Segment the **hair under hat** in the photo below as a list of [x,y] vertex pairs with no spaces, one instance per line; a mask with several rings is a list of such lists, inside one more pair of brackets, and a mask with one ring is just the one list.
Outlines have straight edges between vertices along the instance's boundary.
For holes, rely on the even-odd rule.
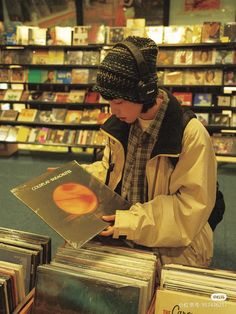
[[[100,93],[102,97],[109,100],[114,99],[123,99],[134,102],[142,103],[139,96],[139,88],[138,84],[141,78],[137,66],[136,61],[133,56],[127,48],[118,44],[114,46],[101,63],[97,76],[97,83],[94,89]],[[157,85],[157,80],[156,61],[158,50],[157,46],[154,41],[149,38],[143,38],[135,36],[128,36],[125,40],[135,45],[141,52],[149,71],[148,79]],[[157,96],[157,92],[153,99],[153,105]]]

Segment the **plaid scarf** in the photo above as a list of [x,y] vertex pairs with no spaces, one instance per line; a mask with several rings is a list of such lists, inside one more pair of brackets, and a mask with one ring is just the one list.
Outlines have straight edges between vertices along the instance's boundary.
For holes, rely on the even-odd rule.
[[154,119],[149,126],[147,130],[143,131],[138,120],[133,123],[130,129],[126,158],[122,183],[121,196],[126,199],[133,204],[138,202],[143,203],[147,200],[147,191],[146,168],[146,162],[150,159],[151,153],[156,142],[158,138],[159,131],[167,108],[168,100],[169,100],[167,95],[165,91],[160,90],[159,94],[163,101]]

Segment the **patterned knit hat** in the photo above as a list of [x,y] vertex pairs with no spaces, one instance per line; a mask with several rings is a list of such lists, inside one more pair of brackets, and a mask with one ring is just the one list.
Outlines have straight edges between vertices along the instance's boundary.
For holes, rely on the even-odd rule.
[[[104,98],[108,100],[117,99],[123,99],[134,102],[143,103],[140,99],[139,92],[139,88],[138,84],[140,80],[140,77],[136,61],[129,50],[125,47],[118,44],[114,46],[101,63],[97,76],[97,83],[94,90],[99,92],[102,96]],[[128,36],[125,41],[131,42],[133,44],[140,50],[147,65],[150,76],[150,81],[157,85],[157,76],[156,61],[158,50],[157,46],[154,41],[148,38],[144,38],[133,36]],[[153,101],[152,105],[154,104],[157,94],[156,93],[151,101]]]

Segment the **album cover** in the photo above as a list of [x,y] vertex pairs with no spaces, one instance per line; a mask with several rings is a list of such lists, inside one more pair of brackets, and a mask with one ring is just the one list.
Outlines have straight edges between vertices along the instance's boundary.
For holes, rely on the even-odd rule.
[[9,130],[6,140],[8,142],[16,142],[17,135],[18,131],[18,128],[13,126],[9,129]]
[[216,52],[216,56],[215,63],[218,64],[233,64],[234,62],[234,50],[217,50]]
[[75,26],[73,32],[73,39],[72,41],[73,45],[87,45],[88,43],[88,33],[90,26]]
[[205,71],[204,74],[204,79],[203,84],[206,85],[222,85],[222,82],[223,74],[222,70],[208,69],[210,70]]
[[68,101],[69,93],[67,92],[56,92],[55,95],[54,101],[58,103],[67,103]]
[[13,103],[12,106],[13,110],[15,110],[19,112],[23,111],[21,110],[24,109],[26,108],[26,105],[22,103]]
[[71,82],[71,70],[57,70],[56,73],[56,77],[55,82],[61,84],[70,84]]
[[130,204],[109,188],[82,168],[75,160],[62,166],[51,172],[47,172],[12,189],[11,192],[20,200],[31,209],[69,243],[76,248],[81,246],[100,232],[109,224],[105,222],[100,218],[104,215],[114,214],[117,209],[128,209]]
[[0,100],[4,100],[4,95],[5,97],[6,90],[0,90]]
[[170,65],[174,64],[174,60],[175,52],[174,50],[163,50],[161,49],[158,54],[157,57],[157,66],[160,65]]
[[224,24],[223,36],[227,38],[229,42],[236,42],[236,22],[228,22]]
[[27,126],[20,125],[16,127],[18,128],[17,139],[16,137],[17,142],[27,142],[28,138],[31,128]]
[[107,26],[107,34],[106,43],[112,45],[113,45],[124,40],[125,32],[125,27],[111,26]]
[[174,64],[179,65],[190,65],[192,64],[193,56],[193,51],[191,50],[184,50],[180,49],[182,50],[176,50],[174,54]]
[[99,102],[100,94],[100,93],[93,91],[87,91],[86,95],[85,93],[85,98],[84,102],[86,103],[90,103],[95,104]]
[[32,109],[33,108],[29,109],[22,109],[18,116],[17,121],[26,122],[33,122],[35,120],[38,110],[36,109]]
[[88,82],[90,84],[95,84],[97,80],[97,71],[99,70],[95,69],[89,69]]
[[233,135],[219,134],[215,134],[212,136],[211,137],[214,149],[216,154],[223,155],[232,155],[236,156],[236,137],[232,134]]
[[7,89],[5,92],[5,94],[3,98],[4,100],[13,101],[19,101],[21,99],[22,93],[24,91],[20,90]]
[[42,81],[42,71],[44,70],[39,69],[35,69],[29,68],[28,71],[28,82],[31,83],[41,83]]
[[71,83],[74,84],[87,84],[88,82],[89,73],[89,69],[72,69],[71,75],[72,75],[71,79]]
[[193,25],[192,41],[192,43],[200,43],[201,41],[202,28],[202,24],[197,24]]
[[128,308],[130,314],[142,313],[139,310],[139,304],[141,289],[139,286],[128,282],[128,278],[122,282],[121,279],[115,281],[112,277],[103,279],[100,271],[99,273],[91,270],[87,275],[83,272],[82,273],[71,267],[66,269],[61,267],[46,265],[38,267],[38,278],[36,286],[35,302],[33,308],[33,314],[44,314],[51,313],[57,309],[57,312],[62,314],[91,313],[96,313],[98,308],[100,313],[112,313],[121,314],[127,312]]
[[212,104],[212,94],[208,93],[197,93],[194,95],[194,99],[193,104],[195,106],[211,106]]
[[67,102],[72,103],[82,103],[84,102],[84,98],[86,93],[86,90],[70,90]]
[[184,43],[185,41],[185,26],[175,25],[171,25],[173,26],[165,26],[164,29],[164,37],[163,42],[166,44],[171,44]]
[[17,50],[7,49],[3,49],[2,52],[1,59],[1,63],[13,65],[11,64],[19,64],[19,52]]
[[9,131],[11,127],[10,125],[0,125],[0,141],[5,141],[7,137]]
[[68,50],[65,55],[65,64],[70,64],[74,65],[79,64],[77,65],[82,65],[83,51],[72,51]]
[[211,116],[210,123],[211,125],[220,126],[229,126],[230,124],[230,116],[228,114],[218,113],[212,113]]
[[38,110],[37,114],[35,118],[35,122],[43,123],[47,123],[51,122],[51,115],[52,111],[50,110]]
[[58,83],[56,82],[57,76],[57,72],[60,71],[59,69],[58,71],[53,69],[46,70],[42,69],[44,70],[41,70],[41,74],[40,81],[39,83],[48,84]]
[[106,29],[105,25],[95,24],[91,24],[89,28],[88,29],[88,44],[105,44],[105,41]]
[[41,128],[33,128],[29,131],[31,132],[29,133],[27,142],[30,143],[35,143],[37,135],[40,129]]
[[27,101],[29,96],[30,92],[29,90],[23,90],[22,95],[20,99],[22,101]]
[[181,71],[169,70],[165,70],[164,77],[164,85],[182,85],[183,83],[183,72]]
[[193,64],[215,64],[216,55],[216,51],[212,49],[203,49],[199,50],[194,50],[193,53]]
[[18,58],[19,64],[27,64],[27,65],[32,63],[32,60],[33,54],[31,49],[25,48],[24,50],[20,50],[16,53],[18,53]]
[[222,96],[217,96],[217,105],[220,106],[231,106],[231,97],[229,96],[225,96],[226,95]]
[[28,33],[28,41],[29,45],[46,45],[47,28],[34,27],[30,27]]
[[10,74],[8,69],[6,69],[2,68],[0,72],[0,82],[8,82],[9,80],[10,75],[8,74]]
[[72,41],[72,27],[65,27],[55,26],[53,27],[52,27],[50,31],[51,31],[52,37],[52,43],[49,44],[56,45],[71,45]]
[[163,38],[164,26],[146,26],[145,29],[145,36],[152,39],[156,44],[162,44],[163,40]]
[[35,140],[35,143],[39,143],[42,144],[46,143],[47,139],[50,129],[46,127],[42,127],[44,128],[40,128],[37,133]]
[[100,61],[100,52],[98,51],[85,51],[87,50],[83,51],[82,62],[83,65],[99,65]]
[[63,129],[60,129],[56,130],[54,137],[54,139],[53,143],[56,144],[64,144],[63,139],[64,139],[65,131],[67,131]]
[[101,111],[100,109],[94,109],[90,110],[83,110],[83,112],[82,116],[80,120],[80,124],[97,124],[98,117]]
[[144,27],[132,28],[126,27],[125,30],[125,38],[127,38],[129,36],[133,36],[144,37],[145,35],[145,29]]
[[66,124],[79,124],[82,116],[83,115],[83,111],[81,110],[68,110],[66,114],[65,121]]
[[184,71],[184,77],[183,79],[184,85],[203,85],[204,81],[204,71],[200,70],[186,70],[188,71]]
[[233,113],[231,118],[230,121],[230,126],[232,127],[236,127],[236,113]]
[[192,100],[193,96],[191,92],[173,92],[173,94],[178,100],[182,106],[192,106]]
[[20,25],[18,25],[16,29],[16,42],[21,45],[28,45],[28,35],[30,26]]
[[40,99],[36,99],[38,100],[42,100],[44,102],[54,102],[56,98],[56,92],[48,91],[44,91],[41,96]]
[[205,126],[207,126],[209,123],[209,113],[195,113],[195,116],[196,114],[198,120]]
[[229,71],[225,71],[224,74],[224,85],[236,85],[236,71],[232,70],[227,70]]
[[64,64],[64,60],[65,56],[64,54],[64,50],[60,48],[56,49],[50,49],[49,47],[49,64],[55,65],[59,65]]
[[202,35],[201,40],[203,43],[208,42],[220,42],[221,28],[221,22],[203,22],[202,31]]
[[49,49],[36,49],[32,55],[32,64],[50,64],[51,59],[50,61]]
[[67,111],[67,109],[63,108],[52,108],[52,110],[50,118],[51,119],[50,121],[54,123],[62,123],[64,122]]
[[77,131],[75,130],[66,130],[66,131],[63,138],[63,143],[70,145],[71,145],[75,144],[75,140],[76,134]]
[[3,110],[1,113],[0,117],[0,121],[15,121],[19,113],[18,111],[11,109],[7,110]]
[[12,68],[10,71],[10,81],[13,82],[22,82],[22,83],[26,81],[27,76],[27,72],[25,71],[28,71],[22,68]]
[[103,133],[99,130],[98,132],[97,130],[94,138],[93,145],[101,146],[105,146],[106,142],[106,139]]

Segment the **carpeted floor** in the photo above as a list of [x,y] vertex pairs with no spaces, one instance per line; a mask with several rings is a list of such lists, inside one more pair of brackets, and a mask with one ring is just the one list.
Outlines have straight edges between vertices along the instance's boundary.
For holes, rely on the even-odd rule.
[[[63,239],[58,235],[54,231],[26,206],[19,201],[10,191],[10,189],[28,180],[45,172],[48,167],[54,167],[75,159],[79,162],[86,163],[92,162],[92,156],[85,153],[75,155],[67,154],[29,152],[21,153],[7,158],[1,157],[0,160],[0,226],[4,227],[17,229],[49,235],[52,239],[53,253],[54,253],[59,244],[63,243]],[[218,179],[226,201],[226,212],[223,220],[215,231],[214,235],[215,251],[212,266],[219,268],[236,270],[236,253],[235,249],[236,245],[236,192],[235,188],[236,184],[236,165],[232,164],[224,164],[219,167],[218,174]]]

